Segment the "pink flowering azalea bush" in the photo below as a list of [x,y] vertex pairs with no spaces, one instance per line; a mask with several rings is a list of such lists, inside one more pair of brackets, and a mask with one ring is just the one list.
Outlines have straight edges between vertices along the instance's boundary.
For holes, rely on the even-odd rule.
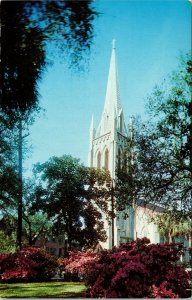
[[85,280],[86,276],[86,275],[88,272],[89,268],[99,260],[99,255],[96,253],[92,251],[73,251],[69,252],[69,257],[64,259],[63,262],[65,273],[73,275],[72,276],[73,279],[75,275],[79,280],[80,278]]
[[16,282],[37,281],[45,281],[51,278],[55,273],[58,266],[56,258],[53,257],[37,248],[29,247],[17,252],[12,254],[0,255],[0,282]]
[[99,259],[88,268],[86,283],[89,287],[88,293],[88,297],[95,298],[175,298],[190,297],[188,290],[189,286],[189,275],[182,266],[181,267],[178,263],[180,252],[178,245],[174,244],[166,244],[162,245],[158,244],[150,244],[150,241],[146,238],[142,238],[127,244],[124,244],[119,247],[115,247],[111,250],[107,250],[102,252]]
[[160,284],[161,285],[157,287],[154,285],[152,285],[152,295],[151,293],[152,298],[179,298],[179,295],[174,293],[173,293],[172,289],[170,289],[168,288],[168,284],[165,280],[164,282]]

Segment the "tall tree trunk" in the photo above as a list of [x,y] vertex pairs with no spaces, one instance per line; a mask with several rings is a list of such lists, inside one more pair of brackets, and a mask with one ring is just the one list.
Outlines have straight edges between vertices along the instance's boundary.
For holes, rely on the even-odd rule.
[[168,242],[171,243],[172,243],[173,239],[172,241],[172,234],[170,232],[168,235]]
[[22,198],[23,194],[22,177],[22,120],[20,117],[19,124],[19,131],[18,150],[18,168],[19,186],[18,205],[18,213],[17,232],[17,246],[21,251],[22,245],[22,215],[23,207]]
[[33,240],[32,233],[31,224],[29,224],[29,238],[28,242],[29,240],[29,245],[32,246],[33,244]]
[[69,211],[69,222],[68,226],[69,224],[68,229],[68,250],[71,251],[72,249],[72,223],[71,218],[71,214]]

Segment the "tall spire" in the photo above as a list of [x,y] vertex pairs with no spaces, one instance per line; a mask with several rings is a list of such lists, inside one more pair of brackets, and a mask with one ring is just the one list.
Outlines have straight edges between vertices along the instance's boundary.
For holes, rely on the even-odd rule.
[[115,49],[115,44],[116,40],[114,38],[112,41],[112,49]]
[[[103,168],[103,167],[109,171],[112,179],[116,179],[116,169],[118,165],[120,155],[123,150],[123,148],[126,144],[126,137],[127,137],[125,124],[124,121],[123,111],[121,107],[120,102],[118,79],[116,57],[116,44],[114,39],[111,46],[112,51],[109,69],[108,79],[105,99],[104,108],[98,130],[96,134],[94,129],[93,118],[91,122],[90,133],[89,163],[89,167],[99,168]],[[118,222],[117,218],[113,219],[112,225],[109,225],[107,217],[104,213],[102,214],[105,230],[108,238],[105,243],[102,243],[103,248],[110,248],[114,245],[119,245],[121,235],[126,237],[128,231],[124,231],[124,225],[125,225],[127,229],[128,222],[122,226],[121,218]]]
[[103,134],[111,130],[109,130],[113,123],[115,118],[117,118],[121,112],[121,108],[119,90],[118,75],[117,71],[116,52],[116,46],[115,39],[113,39],[112,44],[112,52],[111,56],[109,72],[107,86],[105,100],[104,109],[101,122],[101,134]]
[[116,43],[115,39],[113,39],[112,44],[112,51],[110,65],[108,79],[106,94],[105,101],[105,105],[104,110],[107,110],[105,111],[110,112],[115,109],[116,114],[117,114],[119,109],[121,109],[120,100],[119,90],[118,75],[117,70],[116,51]]

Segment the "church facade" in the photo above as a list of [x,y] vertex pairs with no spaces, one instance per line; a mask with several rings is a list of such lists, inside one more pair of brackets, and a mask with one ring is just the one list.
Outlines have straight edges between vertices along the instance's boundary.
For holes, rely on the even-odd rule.
[[[113,40],[112,49],[106,93],[103,110],[99,126],[96,131],[94,124],[93,116],[92,119],[90,129],[90,142],[88,163],[90,167],[101,168],[106,168],[110,173],[113,182],[115,181],[117,161],[125,145],[127,135],[130,129],[125,124],[123,109],[121,105],[120,99],[119,82],[116,55],[116,49],[115,40]],[[145,236],[151,239],[151,241],[156,243],[160,241],[157,226],[150,221],[150,215],[156,213],[154,210],[141,206],[130,208],[122,212],[116,212],[116,217],[113,221],[113,225],[109,225],[104,215],[103,217],[104,225],[108,237],[106,242],[101,244],[102,248],[110,249],[114,245],[118,245],[122,242],[126,242],[138,237],[140,238]]]

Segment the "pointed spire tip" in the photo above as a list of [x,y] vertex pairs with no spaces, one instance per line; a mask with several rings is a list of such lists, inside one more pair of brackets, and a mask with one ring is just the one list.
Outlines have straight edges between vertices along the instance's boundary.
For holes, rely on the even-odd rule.
[[112,49],[116,49],[116,44],[115,46],[116,40],[114,38],[112,41]]

